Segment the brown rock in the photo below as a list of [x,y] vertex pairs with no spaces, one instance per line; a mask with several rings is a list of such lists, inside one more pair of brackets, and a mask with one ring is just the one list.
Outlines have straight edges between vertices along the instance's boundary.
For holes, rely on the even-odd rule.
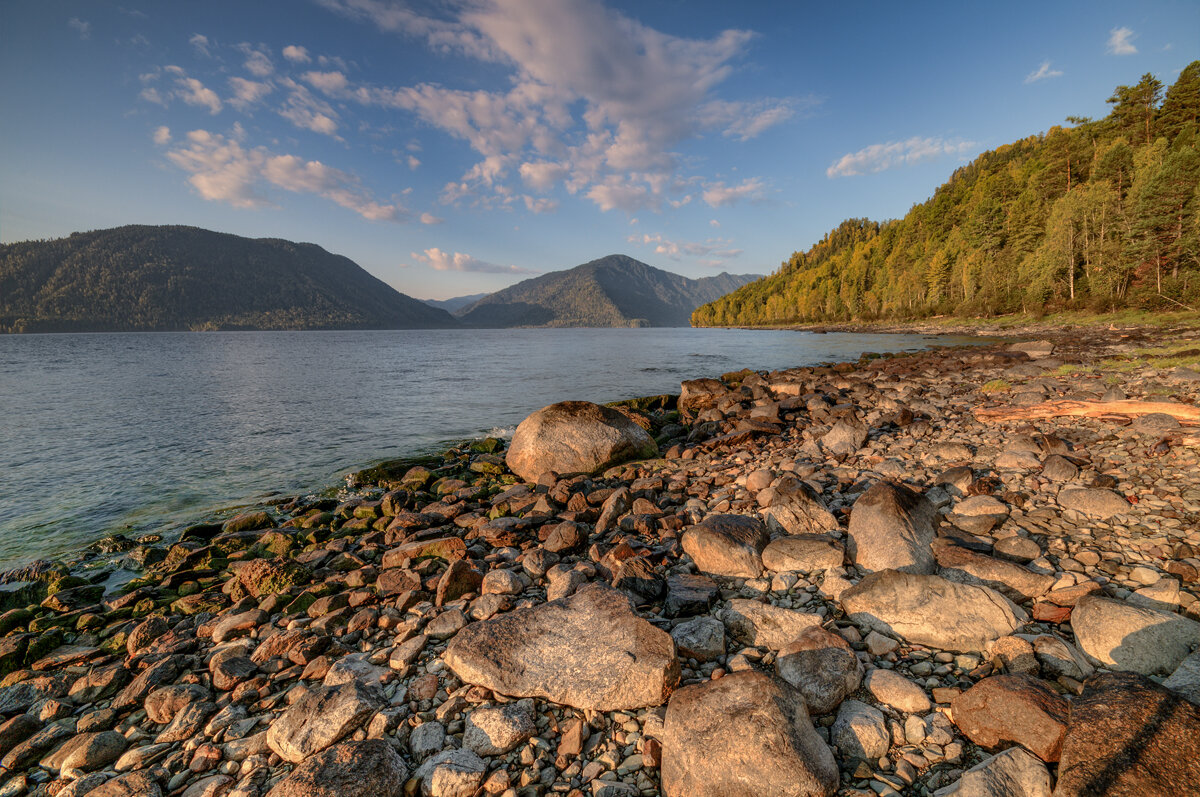
[[972,742],[992,751],[1018,743],[1047,763],[1058,761],[1067,722],[1068,702],[1040,680],[1027,675],[998,675],[983,680],[951,701],[954,722]]
[[346,742],[309,757],[268,793],[267,797],[402,797],[409,772],[401,758],[385,740],[369,739],[361,742]]
[[723,576],[753,578],[761,575],[763,566],[761,555],[770,540],[763,523],[754,518],[738,515],[710,515],[699,524],[692,527],[684,533],[681,541],[684,550],[702,572]]
[[509,468],[527,482],[535,482],[545,473],[593,473],[627,460],[657,456],[658,451],[653,439],[639,426],[617,410],[587,402],[569,401],[548,406],[531,414],[519,424],[510,443],[505,460]]

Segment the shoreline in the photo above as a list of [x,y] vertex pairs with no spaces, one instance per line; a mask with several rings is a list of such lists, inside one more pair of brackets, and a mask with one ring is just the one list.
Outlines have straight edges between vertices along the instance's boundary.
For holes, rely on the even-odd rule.
[[[96,574],[45,571],[0,614],[0,719],[20,726],[2,762],[23,783],[111,783],[129,793],[279,797],[318,761],[331,774],[382,789],[385,781],[427,793],[451,773],[489,794],[658,795],[679,775],[677,760],[715,780],[744,760],[780,767],[723,710],[716,690],[756,684],[744,697],[754,703],[769,688],[804,703],[805,752],[785,766],[811,768],[823,748],[837,775],[827,794],[928,793],[956,783],[971,766],[999,766],[975,697],[1003,706],[1023,698],[1003,691],[1019,673],[1054,717],[1099,695],[1138,730],[1135,703],[1191,704],[1156,683],[1189,655],[1188,644],[1109,640],[1102,630],[1154,611],[1200,642],[1200,439],[1190,417],[1200,420],[1200,335],[1158,330],[1074,330],[1049,341],[931,349],[772,372],[741,371],[687,382],[678,396],[624,400],[624,416],[659,439],[659,458],[621,463],[593,475],[522,480],[505,465],[506,442],[493,438],[463,443],[421,465],[395,459],[359,471],[361,495],[343,500],[288,496],[185,530],[178,542],[126,551],[146,563],[141,575],[113,593],[88,579]],[[1040,755],[1025,764],[1051,779],[1066,771],[1073,729],[1055,724],[1063,758],[1044,752],[1026,724],[1003,731]],[[871,590],[896,565],[897,550],[916,556],[922,570],[874,605]],[[1121,408],[1115,388],[1129,400],[1177,410],[1186,423]],[[1084,401],[1100,407],[1095,418],[1053,414]],[[955,599],[895,615],[946,589]],[[1171,773],[1194,764],[1156,758],[1152,766]],[[1175,708],[1171,721],[1190,734],[1187,709]],[[892,536],[896,522],[917,533],[917,543]],[[769,703],[755,706],[765,723],[781,722]],[[899,489],[894,505],[868,497]]]

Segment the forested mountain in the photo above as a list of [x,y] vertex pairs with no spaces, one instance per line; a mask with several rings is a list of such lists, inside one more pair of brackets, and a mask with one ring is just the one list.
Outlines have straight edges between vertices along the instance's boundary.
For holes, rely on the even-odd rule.
[[713,300],[755,279],[759,275],[720,275],[694,280],[658,269],[624,255],[611,255],[564,271],[557,271],[524,281],[489,295],[458,314],[465,324],[478,327],[656,327],[687,326],[692,312],[699,305]]
[[70,235],[63,239],[24,242],[0,246],[0,332],[240,329],[365,329],[457,327],[457,321],[445,312],[398,292],[345,257],[329,253],[319,246],[276,239],[252,239],[185,226],[129,226]]
[[1113,110],[1102,120],[1068,117],[1068,124],[985,153],[955,173],[927,202],[914,206],[903,219],[879,223],[861,219],[847,220],[806,252],[796,252],[775,273],[696,310],[691,319],[696,326],[776,324],[791,322],[884,318],[905,319],[939,314],[980,315],[1065,308],[1200,307],[1200,131],[1200,62],[1192,62],[1164,94],[1163,85],[1149,73],[1134,86],[1119,86],[1109,99]]
[[453,314],[468,307],[488,295],[487,293],[479,293],[475,294],[455,297],[443,300],[426,299],[422,301],[431,306],[439,308]]

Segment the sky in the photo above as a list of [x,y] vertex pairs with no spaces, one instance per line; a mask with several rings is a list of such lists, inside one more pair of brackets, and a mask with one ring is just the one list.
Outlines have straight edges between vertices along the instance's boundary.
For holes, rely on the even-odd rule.
[[684,276],[770,272],[848,217],[900,218],[979,153],[1063,123],[1068,115],[1103,117],[1111,91],[1150,72],[1169,85],[1200,52],[1200,2],[868,3],[546,0],[207,0],[197,3],[88,0],[6,0],[0,7],[0,243],[47,238],[128,224],[187,224],[240,235],[311,242],[350,258],[400,291],[423,299],[491,292],[531,276],[619,252]]

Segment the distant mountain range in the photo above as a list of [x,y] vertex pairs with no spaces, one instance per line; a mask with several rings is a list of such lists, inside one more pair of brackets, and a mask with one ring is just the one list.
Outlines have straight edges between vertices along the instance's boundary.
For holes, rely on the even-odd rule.
[[276,239],[253,239],[191,227],[134,225],[71,235],[67,238],[0,245],[0,332],[56,332],[287,329],[343,329],[687,326],[692,311],[756,279],[759,275],[720,275],[696,280],[669,273],[623,255],[611,255],[564,271],[552,272],[489,295],[466,296],[440,302],[423,302],[396,291],[347,258],[327,252],[319,246]]
[[757,279],[761,275],[732,275],[724,273],[711,277],[692,279],[658,269],[624,255],[610,255],[567,270],[553,272],[521,282],[485,297],[455,313],[465,325],[477,327],[687,327],[693,310]]
[[473,304],[488,295],[487,293],[478,293],[442,300],[426,299],[422,301],[429,305],[446,311],[452,314]]
[[458,327],[460,323],[446,312],[398,292],[345,257],[329,253],[319,246],[276,239],[252,239],[185,226],[131,226],[75,234],[63,239],[24,242],[0,246],[0,332],[213,330],[217,329],[382,329]]

